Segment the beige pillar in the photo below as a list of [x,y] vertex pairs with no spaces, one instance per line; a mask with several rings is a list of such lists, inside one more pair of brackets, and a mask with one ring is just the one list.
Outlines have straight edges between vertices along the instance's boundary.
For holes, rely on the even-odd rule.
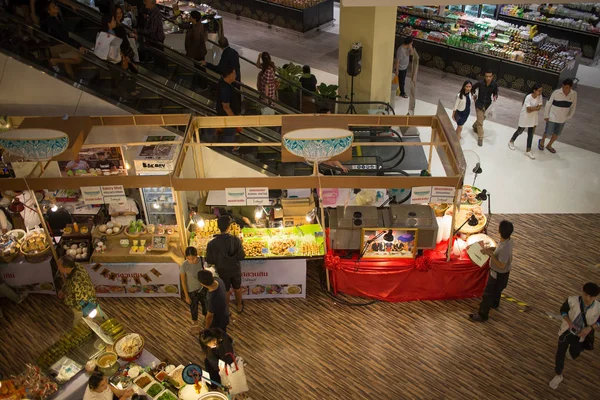
[[[381,7],[348,7],[340,6],[339,52],[339,92],[341,99],[349,101],[351,88],[351,78],[347,73],[347,54],[353,43],[358,42],[362,43],[362,72],[354,78],[354,101],[380,101],[389,102],[391,90],[391,79],[392,79],[397,8],[393,6]],[[356,105],[357,113],[366,113],[368,108],[375,108],[377,107],[361,106]],[[337,112],[345,112],[346,108],[341,108]]]

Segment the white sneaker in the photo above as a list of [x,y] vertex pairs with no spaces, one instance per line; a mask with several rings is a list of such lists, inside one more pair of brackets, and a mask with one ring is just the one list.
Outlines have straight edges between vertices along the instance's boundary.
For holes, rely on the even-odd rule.
[[509,141],[508,143],[508,147],[512,150],[515,150],[515,147],[513,142]]
[[550,381],[549,386],[554,389],[557,389],[559,385],[563,380],[563,376],[561,375],[557,375]]
[[524,154],[530,158],[530,159],[534,160],[536,158],[531,151],[527,152]]

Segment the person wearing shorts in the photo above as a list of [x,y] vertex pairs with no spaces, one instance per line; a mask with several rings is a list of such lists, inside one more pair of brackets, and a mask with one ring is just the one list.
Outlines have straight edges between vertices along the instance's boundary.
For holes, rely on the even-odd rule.
[[[571,79],[565,79],[561,88],[554,91],[546,104],[544,116],[546,123],[545,131],[542,138],[538,143],[538,148],[541,152],[545,148],[553,154],[557,151],[553,148],[553,144],[561,134],[565,124],[575,113],[577,101],[577,93],[572,88],[575,82]],[[551,136],[550,142],[545,147],[545,141],[547,136]]]
[[460,140],[463,126],[466,122],[470,114],[471,106],[471,95],[472,83],[467,79],[463,84],[461,91],[457,94],[452,116],[453,119],[457,124],[456,132],[459,140]]
[[217,224],[221,234],[215,235],[214,239],[208,243],[206,253],[206,260],[208,264],[214,265],[217,272],[224,285],[226,291],[229,292],[232,287],[235,294],[237,310],[238,314],[243,312],[243,303],[241,285],[241,266],[240,261],[245,258],[245,254],[241,240],[237,237],[230,234],[231,219],[229,215],[225,215],[218,218]]

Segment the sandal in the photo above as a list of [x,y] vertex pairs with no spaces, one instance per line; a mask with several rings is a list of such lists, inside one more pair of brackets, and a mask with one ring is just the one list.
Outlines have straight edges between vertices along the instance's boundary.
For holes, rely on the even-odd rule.
[[541,144],[542,140],[543,139],[539,139],[538,144],[538,148],[541,152],[542,151],[544,150],[544,146]]
[[243,313],[244,309],[244,302],[242,299],[241,309],[238,310],[236,306],[236,310],[238,314],[239,314]]
[[553,154],[557,153],[556,152],[556,150],[552,147],[547,147],[547,150]]

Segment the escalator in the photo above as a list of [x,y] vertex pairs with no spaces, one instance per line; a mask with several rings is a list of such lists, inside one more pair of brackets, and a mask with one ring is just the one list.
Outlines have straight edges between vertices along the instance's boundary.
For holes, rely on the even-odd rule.
[[[198,93],[185,86],[171,81],[164,76],[148,71],[138,74],[134,74],[108,62],[99,59],[92,53],[83,54],[81,63],[75,67],[75,76],[71,77],[54,71],[49,66],[50,51],[52,47],[63,43],[28,25],[19,19],[4,12],[0,18],[0,51],[47,74],[77,87],[91,94],[133,113],[154,114],[184,113],[211,116],[216,114],[213,99],[203,93]],[[309,175],[312,171],[311,167],[303,163],[281,163],[281,148],[268,146],[241,148],[242,152],[234,153],[226,148],[212,148],[218,152],[256,170],[269,174],[286,175]],[[370,147],[368,153],[355,157],[349,166],[358,165],[358,168],[351,168],[355,174],[381,174],[397,171],[404,156],[404,148],[396,148],[390,153],[391,147]],[[277,130],[265,128],[246,128],[241,131],[236,141],[250,143],[278,142],[281,136]],[[389,130],[394,134],[381,138],[374,136],[372,131],[356,131],[355,141],[401,141],[399,134]],[[22,32],[26,33],[30,40],[23,41]],[[243,91],[244,96],[252,99],[252,95]]]

